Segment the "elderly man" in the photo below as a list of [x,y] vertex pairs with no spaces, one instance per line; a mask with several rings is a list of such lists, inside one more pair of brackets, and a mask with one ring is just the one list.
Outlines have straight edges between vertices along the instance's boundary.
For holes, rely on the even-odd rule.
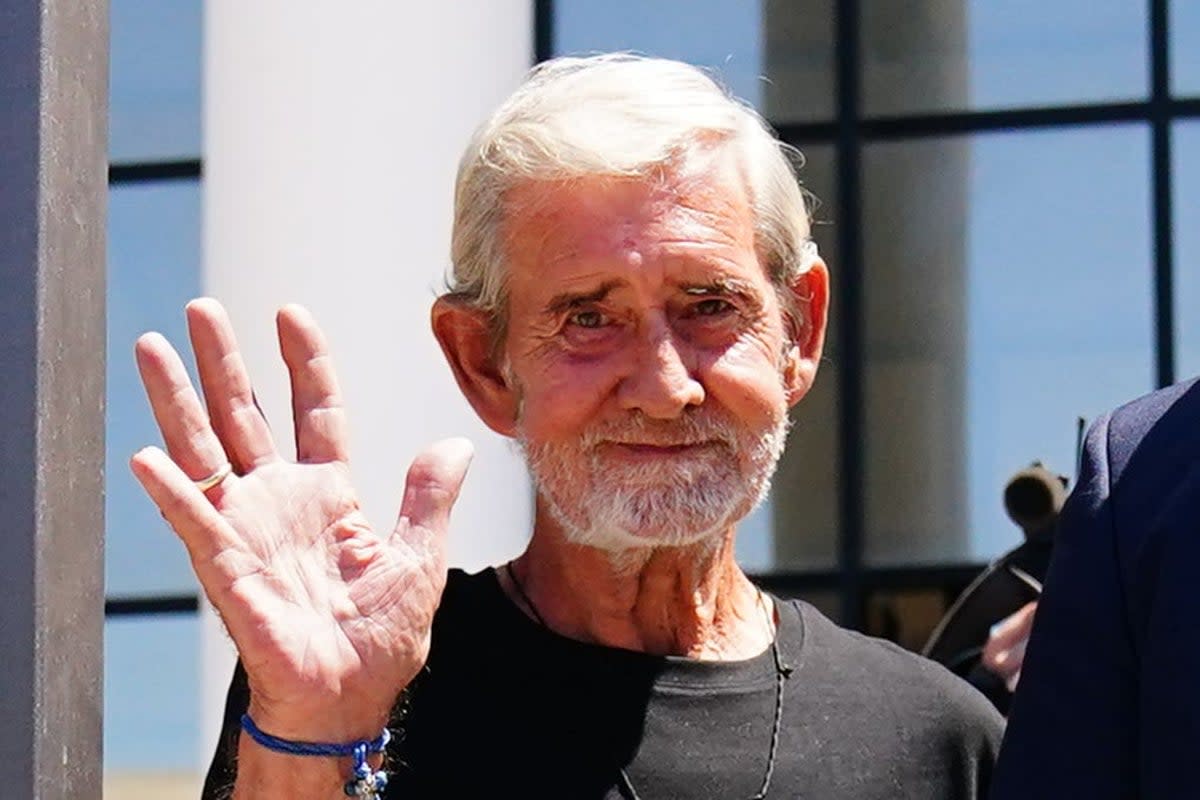
[[[298,464],[282,460],[258,411],[226,317],[212,300],[190,304],[188,317],[207,413],[172,348],[154,333],[138,341],[137,358],[168,452],[147,448],[133,457],[133,469],[189,550],[197,575],[237,645],[241,660],[205,796],[328,798],[347,792],[390,797],[701,798],[970,798],[987,782],[1000,734],[1000,720],[982,698],[943,670],[896,648],[837,628],[807,605],[766,597],[740,571],[733,557],[736,526],[763,498],[784,444],[789,409],[810,390],[822,351],[828,294],[828,274],[811,243],[804,201],[784,149],[756,116],[692,67],[672,62],[621,56],[558,60],[541,66],[477,133],[463,158],[457,184],[451,290],[433,306],[432,327],[464,395],[490,428],[521,443],[537,489],[534,530],[526,553],[498,570],[446,576],[441,539],[471,451],[463,441],[443,442],[415,460],[394,532],[378,532],[361,516],[347,465],[345,417],[327,348],[314,321],[297,306],[279,312],[279,342],[292,381]],[[391,777],[385,789],[376,773],[382,759]]]

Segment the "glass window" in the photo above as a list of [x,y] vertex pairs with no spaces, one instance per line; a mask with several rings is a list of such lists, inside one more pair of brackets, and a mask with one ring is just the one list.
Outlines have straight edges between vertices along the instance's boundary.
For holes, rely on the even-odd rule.
[[793,585],[789,585],[789,581],[772,581],[769,577],[761,580],[763,588],[778,597],[789,599],[797,599],[811,606],[823,615],[836,623],[841,625],[841,596],[836,590],[828,589],[801,589]]
[[1175,261],[1174,270],[1177,377],[1182,380],[1200,374],[1200,120],[1177,123],[1173,132],[1174,167],[1174,209]]
[[1149,87],[1146,3],[1127,0],[933,0],[899,3],[888,0],[867,0],[862,3],[863,107],[866,115],[895,115],[944,111],[1101,102],[1145,98]]
[[1153,276],[1149,218],[1149,135],[1145,126],[1125,125],[885,143],[869,146],[864,153],[866,488],[867,561],[877,564],[987,559],[1019,543],[1019,531],[1006,519],[1001,501],[1003,485],[1014,472],[1038,458],[1054,471],[1073,476],[1077,416],[1090,417],[1153,387]]
[[795,123],[831,120],[836,114],[836,94],[834,68],[836,39],[834,5],[833,0],[766,0],[764,22],[764,70],[766,78],[762,85],[763,112],[775,123]]
[[838,260],[836,251],[838,230],[836,216],[838,197],[836,149],[833,145],[804,143],[795,144],[802,157],[802,164],[798,172],[800,182],[808,196],[811,208],[813,236],[823,257],[835,273]]
[[801,600],[812,606],[835,623],[841,624],[841,597],[835,591],[807,591],[795,595]]
[[139,381],[133,355],[134,340],[146,330],[159,330],[180,347],[187,342],[182,306],[200,291],[199,258],[200,191],[198,182],[184,181],[120,187],[111,190],[109,204],[106,487],[107,591],[110,595],[195,592],[195,583],[183,549],[128,469],[128,460],[140,447],[161,442]]
[[1177,95],[1194,96],[1200,95],[1200,4],[1192,0],[1172,0],[1170,7],[1170,60],[1172,92]]
[[115,162],[124,162],[199,157],[201,150],[201,71],[202,5],[200,0],[176,0],[170,3],[151,0],[112,0],[110,11],[110,159]]
[[894,642],[914,652],[920,652],[957,595],[935,587],[896,589],[878,589],[868,593],[866,603],[866,634]]
[[653,3],[625,0],[597,4],[588,0],[557,0],[554,4],[554,46],[557,54],[575,54],[604,51],[631,51],[676,59],[715,69],[723,83],[774,121],[800,121],[830,119],[833,114],[833,0],[659,0]]
[[554,46],[557,54],[580,54],[608,51],[631,51],[679,60],[716,69],[722,80],[738,96],[757,105],[761,100],[760,75],[762,71],[761,10],[758,3],[746,3],[739,0],[661,0],[652,4],[636,0],[613,0],[607,3],[596,3],[589,0],[557,0],[554,4]]
[[199,685],[199,618],[193,614],[109,619],[105,625],[105,689],[104,744],[105,798],[199,797],[199,705],[195,688]]
[[[767,503],[743,522],[739,529],[736,555],[744,568],[752,572],[830,568],[836,563],[838,522],[839,485],[837,471],[839,434],[837,393],[839,361],[836,350],[836,332],[827,332],[825,356],[813,389],[792,411],[793,426]],[[827,145],[804,146],[805,162],[799,173],[802,182],[817,202],[813,228],[814,237],[833,275],[835,310],[836,306],[837,262],[833,246],[834,230],[829,223],[836,206],[834,148]],[[831,316],[831,326],[836,325],[836,314]]]

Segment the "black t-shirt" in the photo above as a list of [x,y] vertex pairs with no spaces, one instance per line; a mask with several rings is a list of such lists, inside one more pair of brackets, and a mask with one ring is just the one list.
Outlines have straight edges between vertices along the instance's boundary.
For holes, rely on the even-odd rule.
[[[577,642],[552,633],[526,617],[503,593],[492,569],[473,575],[452,571],[435,623],[428,666],[408,689],[387,761],[391,777],[386,798],[570,798],[615,800],[626,796],[620,787],[623,768],[641,800],[708,798],[743,800],[757,793],[767,767],[777,700],[776,665],[771,649],[743,662],[710,662],[660,657]],[[869,799],[925,798],[948,800],[983,797],[1002,734],[1002,719],[981,695],[941,667],[893,645],[840,629],[805,603],[775,601],[779,615],[778,651],[790,674],[784,681],[780,735],[768,798]],[[238,720],[248,701],[240,668],[230,689],[225,726],[204,793],[206,800],[232,782]]]

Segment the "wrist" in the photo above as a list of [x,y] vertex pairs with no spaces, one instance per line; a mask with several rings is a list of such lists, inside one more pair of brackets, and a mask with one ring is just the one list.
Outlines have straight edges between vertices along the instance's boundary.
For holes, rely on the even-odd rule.
[[[354,777],[355,759],[351,757],[309,757],[281,752],[265,747],[243,732],[238,748],[236,782],[232,796],[233,800],[294,800],[298,798],[332,798],[345,796],[345,784]],[[383,767],[384,754],[371,754],[366,760],[373,771]]]
[[298,709],[284,708],[256,701],[252,695],[247,711],[254,724],[262,731],[274,737],[300,742],[335,742],[370,741],[376,739],[387,726],[390,718],[391,709],[367,709],[355,708],[344,705],[331,708],[310,707]]
[[376,738],[347,741],[305,741],[288,739],[271,734],[261,729],[247,712],[241,719],[242,733],[260,747],[274,755],[310,757],[339,760],[352,759],[351,767],[343,784],[343,793],[350,796],[363,796],[375,798],[387,787],[388,774],[379,768],[391,736],[385,727]]

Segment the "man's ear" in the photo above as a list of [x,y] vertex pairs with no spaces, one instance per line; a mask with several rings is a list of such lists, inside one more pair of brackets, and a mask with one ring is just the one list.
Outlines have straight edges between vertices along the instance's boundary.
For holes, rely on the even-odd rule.
[[807,394],[814,382],[823,351],[828,315],[829,291],[829,274],[825,263],[818,257],[806,272],[794,277],[788,287],[793,311],[787,331],[791,341],[785,354],[783,377],[790,405],[795,405]]
[[497,349],[493,343],[494,323],[489,315],[460,299],[452,297],[440,297],[435,302],[431,312],[432,329],[453,372],[460,390],[485,424],[498,433],[510,437],[515,435],[518,406],[518,394],[510,384],[496,359]]

